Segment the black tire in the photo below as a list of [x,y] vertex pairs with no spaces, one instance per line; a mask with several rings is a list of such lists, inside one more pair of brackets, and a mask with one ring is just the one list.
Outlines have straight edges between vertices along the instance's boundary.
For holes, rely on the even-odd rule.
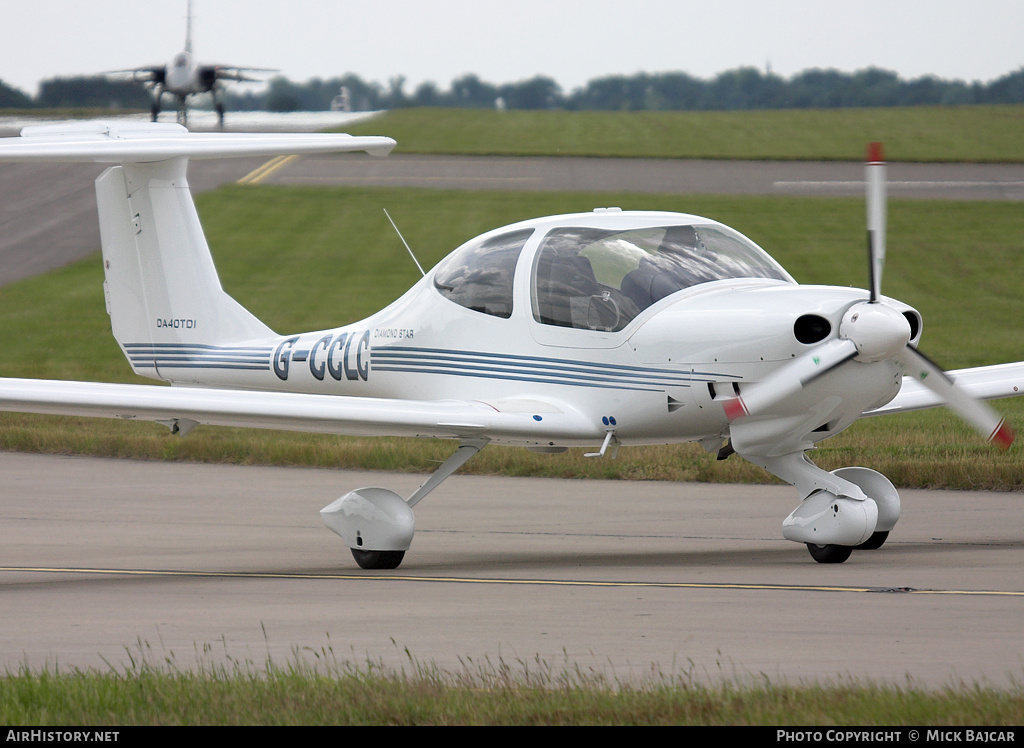
[[820,563],[843,563],[849,558],[855,547],[849,546],[844,546],[831,544],[827,545],[819,545],[807,543],[807,547],[810,554],[814,560]]
[[352,548],[351,551],[354,558],[359,567],[363,569],[370,569],[385,570],[397,568],[401,563],[404,557],[405,551],[368,550],[364,550]]
[[881,547],[885,542],[889,534],[889,531],[875,531],[868,540],[855,547],[859,550],[875,550]]

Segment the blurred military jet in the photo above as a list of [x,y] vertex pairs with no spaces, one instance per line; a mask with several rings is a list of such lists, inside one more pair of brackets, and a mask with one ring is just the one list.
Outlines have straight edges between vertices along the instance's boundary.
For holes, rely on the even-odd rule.
[[192,95],[207,93],[211,94],[220,126],[224,124],[224,106],[218,95],[222,81],[257,82],[257,78],[248,77],[247,73],[264,72],[276,72],[276,69],[233,66],[198,62],[193,58],[191,33],[192,23],[192,4],[189,0],[185,46],[169,63],[108,72],[112,75],[130,74],[132,80],[144,82],[153,90],[152,121],[157,121],[165,94],[173,97],[177,107],[177,122],[187,126],[187,98]]

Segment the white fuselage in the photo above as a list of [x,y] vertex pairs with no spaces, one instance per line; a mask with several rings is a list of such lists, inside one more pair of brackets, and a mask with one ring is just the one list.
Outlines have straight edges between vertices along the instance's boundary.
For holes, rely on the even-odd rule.
[[[393,304],[365,320],[340,328],[254,340],[231,346],[196,346],[182,342],[124,347],[137,372],[179,384],[420,400],[474,400],[502,409],[509,402],[550,404],[584,413],[594,432],[548,446],[588,445],[610,429],[622,444],[724,439],[730,430],[721,403],[812,348],[794,338],[794,320],[810,313],[828,321],[834,339],[846,310],[866,299],[866,292],[855,289],[798,285],[789,278],[732,278],[699,283],[654,302],[619,330],[584,329],[548,324],[538,319],[535,276],[539,251],[549,230],[569,225],[590,228],[625,225],[652,226],[683,220],[721,226],[705,219],[675,214],[611,214],[556,216],[500,229],[484,237],[527,227],[534,230],[515,264],[510,315],[495,316],[455,303],[440,292],[435,277],[443,261]],[[769,418],[747,419],[753,424],[764,422],[764,439],[777,449],[820,441],[847,427],[865,411],[889,401],[899,391],[901,376],[893,362],[865,363],[852,360],[835,372],[826,395],[812,384],[774,408]],[[200,319],[157,319],[156,341],[163,327],[179,342]]]
[[191,56],[188,52],[180,52],[165,68],[165,78],[163,86],[164,91],[183,98],[191,94],[201,93],[208,90],[201,78],[199,65],[194,63]]

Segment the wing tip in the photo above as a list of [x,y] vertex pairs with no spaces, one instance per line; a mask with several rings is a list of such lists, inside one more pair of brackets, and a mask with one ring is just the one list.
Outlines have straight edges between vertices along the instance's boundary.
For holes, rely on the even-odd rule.
[[884,163],[885,159],[884,160],[883,144],[880,142],[871,142],[867,144],[866,155],[866,163]]

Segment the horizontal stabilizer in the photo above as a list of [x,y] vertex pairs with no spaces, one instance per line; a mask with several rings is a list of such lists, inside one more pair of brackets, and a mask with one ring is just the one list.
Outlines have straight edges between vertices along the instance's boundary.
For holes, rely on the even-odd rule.
[[385,156],[395,145],[395,140],[386,137],[325,133],[209,133],[191,132],[181,125],[171,123],[109,122],[100,121],[25,127],[18,138],[0,138],[0,161],[65,161],[107,163],[147,163],[179,158],[198,159],[364,151],[373,155]]

